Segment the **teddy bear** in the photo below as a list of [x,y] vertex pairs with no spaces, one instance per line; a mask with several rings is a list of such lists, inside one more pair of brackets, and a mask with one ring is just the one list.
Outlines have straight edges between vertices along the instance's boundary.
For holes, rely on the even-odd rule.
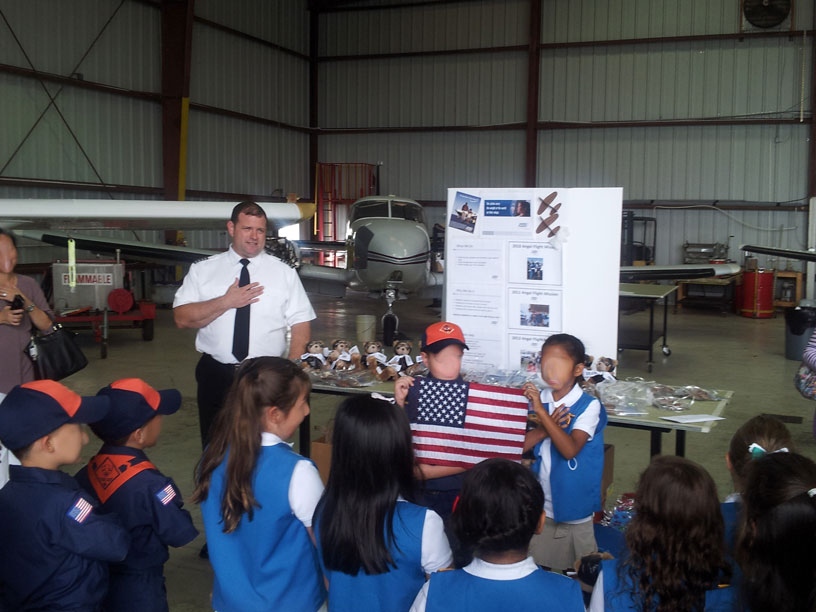
[[394,380],[398,377],[397,371],[392,367],[387,364],[388,359],[382,351],[382,343],[378,341],[366,341],[363,346],[365,357],[365,361],[366,367],[379,381]]
[[394,340],[393,346],[395,355],[386,363],[397,371],[400,376],[411,376],[420,364],[421,358],[417,358],[417,362],[415,362],[411,355],[413,346],[411,342],[407,340]]
[[351,348],[351,343],[345,339],[336,339],[331,344],[331,349],[327,357],[330,364],[330,368],[334,370],[350,370],[355,368],[352,358],[352,348],[356,349],[356,353],[358,357],[359,364],[359,350],[356,346]]
[[307,373],[314,370],[324,370],[329,367],[326,356],[327,351],[323,342],[319,340],[310,340],[305,347],[306,352],[300,356],[301,366]]

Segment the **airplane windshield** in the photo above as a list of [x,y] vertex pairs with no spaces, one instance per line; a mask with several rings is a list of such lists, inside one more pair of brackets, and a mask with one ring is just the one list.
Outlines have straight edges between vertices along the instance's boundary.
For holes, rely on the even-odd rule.
[[423,212],[421,207],[409,202],[405,202],[391,201],[391,217],[422,223],[424,223]]
[[353,222],[363,218],[380,217],[386,218],[389,217],[387,201],[365,201],[357,204],[353,209],[351,222]]

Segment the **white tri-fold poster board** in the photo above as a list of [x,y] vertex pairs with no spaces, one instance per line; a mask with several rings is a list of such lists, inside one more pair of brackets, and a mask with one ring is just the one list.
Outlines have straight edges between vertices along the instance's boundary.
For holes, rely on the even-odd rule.
[[470,350],[465,352],[464,364],[510,370],[530,370],[543,342],[551,334],[565,332],[583,340],[588,356],[616,358],[617,334],[622,188],[456,188],[448,190],[445,251],[444,318],[461,326]]

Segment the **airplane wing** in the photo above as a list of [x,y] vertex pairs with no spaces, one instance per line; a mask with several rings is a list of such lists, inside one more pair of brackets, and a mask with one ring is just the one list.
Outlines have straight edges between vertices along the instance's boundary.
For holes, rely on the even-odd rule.
[[[50,228],[57,229],[215,229],[223,230],[233,208],[239,202],[136,200],[108,200],[22,199],[1,199],[0,204],[0,226],[10,229]],[[314,215],[315,207],[314,203],[281,203],[259,202],[270,222],[279,228],[310,218]]]
[[99,253],[115,254],[119,252],[122,256],[128,256],[138,260],[167,265],[178,263],[189,264],[216,253],[210,250],[152,243],[101,236],[91,236],[44,229],[12,229],[13,233],[18,236],[35,240],[56,246],[67,247],[69,239],[74,239],[77,248]]
[[754,253],[778,256],[783,258],[801,260],[812,262],[816,262],[816,252],[788,249],[761,246],[747,245],[742,245],[739,250]]
[[620,266],[620,282],[634,282],[640,280],[673,280],[701,278],[739,273],[741,267],[736,264],[681,264],[677,265],[655,266]]

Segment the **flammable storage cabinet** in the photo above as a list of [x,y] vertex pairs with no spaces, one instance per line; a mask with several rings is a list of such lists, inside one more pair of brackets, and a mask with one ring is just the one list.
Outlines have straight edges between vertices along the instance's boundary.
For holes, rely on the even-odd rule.
[[77,262],[73,271],[68,263],[56,262],[52,264],[53,304],[57,322],[80,328],[93,329],[95,342],[99,344],[101,358],[106,358],[108,334],[111,327],[141,328],[143,341],[152,341],[154,333],[155,303],[145,300],[135,301],[132,293],[125,288],[126,270],[125,263],[121,261],[94,260]]

